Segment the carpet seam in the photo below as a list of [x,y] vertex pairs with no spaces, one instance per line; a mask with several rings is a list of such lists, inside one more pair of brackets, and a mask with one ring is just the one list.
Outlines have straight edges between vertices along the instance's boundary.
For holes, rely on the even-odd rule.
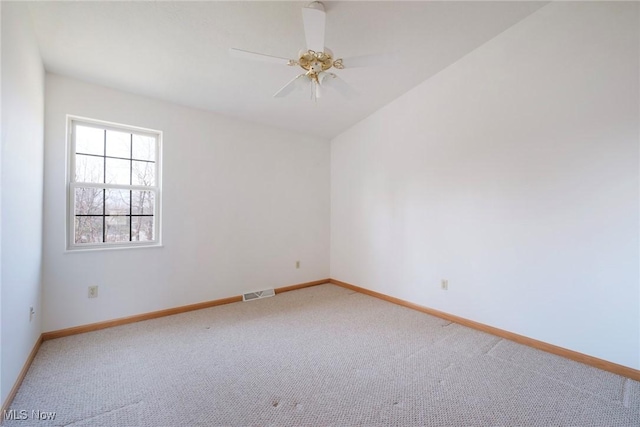
[[63,425],[63,427],[67,427],[72,426],[77,423],[93,419],[125,408],[137,405],[144,402],[143,400],[135,402],[126,404],[125,405],[108,410],[89,417],[79,419]]
[[630,379],[626,378],[624,384],[623,382],[622,391],[622,405],[626,408],[630,408],[631,404],[631,384]]
[[[584,389],[542,373],[538,371],[527,368],[522,365],[516,363],[506,359],[489,354],[484,355],[501,361],[517,367],[524,370],[528,372],[539,376],[560,384],[564,385],[589,395],[600,400],[617,405],[624,406],[621,401],[617,401],[609,399]],[[622,377],[623,379],[628,381],[629,379]]]
[[490,352],[495,349],[498,345],[499,344],[504,341],[504,338],[498,337],[497,336],[498,340],[483,354],[487,355],[491,356]]

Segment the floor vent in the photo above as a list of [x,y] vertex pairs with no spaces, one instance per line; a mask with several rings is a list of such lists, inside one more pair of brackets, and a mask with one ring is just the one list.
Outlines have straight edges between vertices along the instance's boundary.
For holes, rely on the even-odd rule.
[[275,295],[275,293],[274,289],[268,289],[266,290],[246,293],[242,295],[243,299],[243,301],[248,301],[269,297],[271,297]]

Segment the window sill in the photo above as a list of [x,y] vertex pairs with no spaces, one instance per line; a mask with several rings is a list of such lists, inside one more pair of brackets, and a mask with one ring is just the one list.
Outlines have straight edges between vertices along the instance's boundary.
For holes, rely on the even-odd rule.
[[125,250],[129,250],[136,249],[134,250],[145,249],[149,249],[162,248],[165,246],[162,244],[155,244],[151,245],[141,245],[119,246],[93,247],[72,248],[74,249],[65,248],[64,254],[77,253],[81,253],[99,251]]

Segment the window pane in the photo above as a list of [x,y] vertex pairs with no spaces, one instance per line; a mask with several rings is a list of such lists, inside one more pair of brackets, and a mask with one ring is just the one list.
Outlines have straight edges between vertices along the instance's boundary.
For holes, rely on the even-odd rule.
[[129,242],[129,225],[130,217],[126,216],[114,216],[110,217],[106,217],[106,242]]
[[130,190],[106,189],[105,192],[105,200],[106,204],[105,215],[130,215]]
[[76,153],[84,153],[89,154],[104,155],[104,130],[92,127],[76,126],[75,131]]
[[132,241],[149,241],[154,240],[153,227],[154,217],[132,217]]
[[103,215],[103,189],[95,188],[75,188],[75,215],[87,215],[94,214]]
[[132,184],[136,185],[155,186],[155,163],[134,161],[132,163]]
[[130,185],[130,166],[131,160],[126,160],[106,158],[106,183],[113,184],[119,184]]
[[76,173],[75,180],[76,182],[99,183],[104,183],[104,158],[100,157],[82,155],[78,154],[75,159],[76,167]]
[[117,131],[107,130],[106,137],[106,155],[109,156],[127,158],[131,158],[131,134]]
[[133,190],[132,193],[132,214],[137,215],[154,215],[154,198],[155,194],[150,191],[137,191]]
[[134,159],[143,160],[155,161],[155,145],[156,139],[152,137],[147,136],[135,135],[134,133],[133,137],[132,156]]
[[97,243],[101,243],[103,236],[103,217],[99,216],[94,217],[75,217],[75,244]]

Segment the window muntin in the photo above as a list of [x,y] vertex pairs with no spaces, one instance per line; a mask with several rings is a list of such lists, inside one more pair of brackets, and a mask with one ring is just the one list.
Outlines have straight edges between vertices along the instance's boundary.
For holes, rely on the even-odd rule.
[[81,118],[69,117],[70,172],[69,177],[69,218],[68,249],[79,249],[158,245],[160,241],[159,219],[160,207],[160,164],[161,132]]

